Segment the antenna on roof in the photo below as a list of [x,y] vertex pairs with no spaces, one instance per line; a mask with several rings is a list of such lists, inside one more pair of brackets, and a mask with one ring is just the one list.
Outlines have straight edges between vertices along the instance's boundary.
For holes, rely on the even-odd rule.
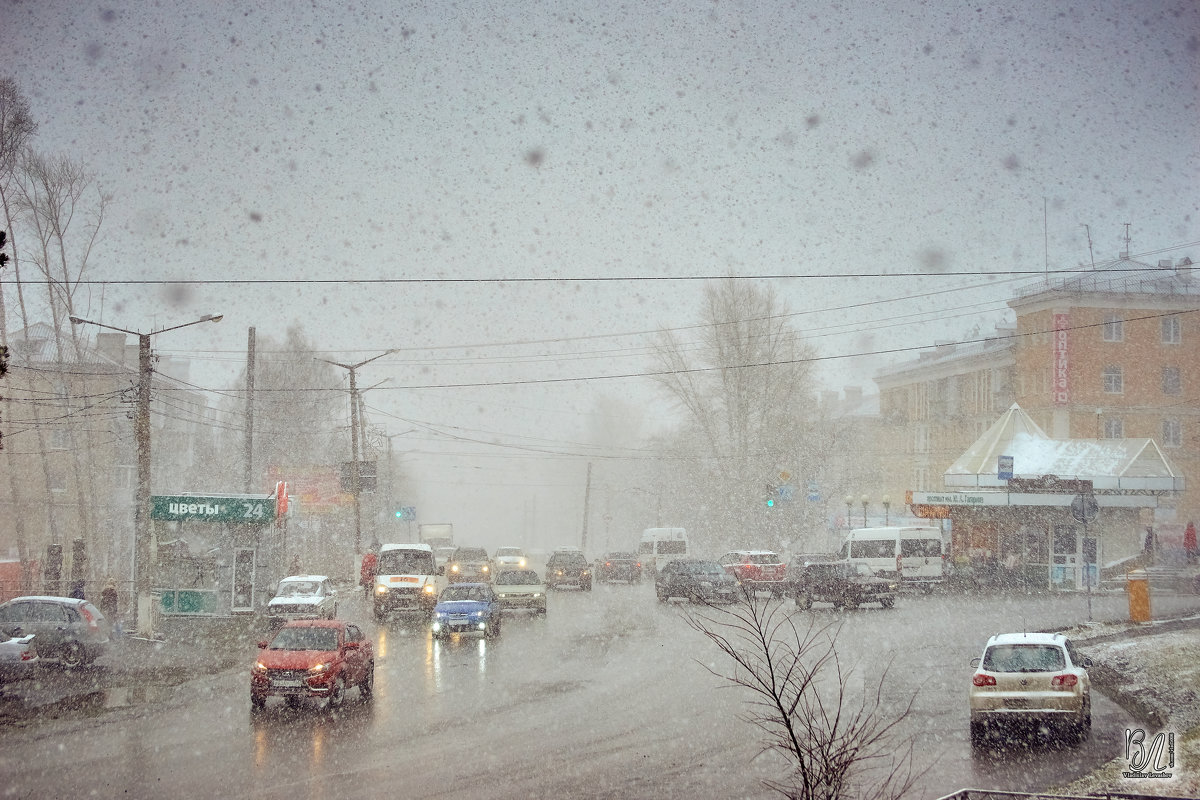
[[1124,237],[1125,245],[1124,251],[1120,253],[1120,257],[1123,261],[1129,259],[1130,249],[1130,236],[1129,231],[1131,223],[1124,223],[1125,233]]
[[1048,279],[1048,224],[1047,199],[1044,195],[1043,200],[1043,208],[1044,246],[1044,271]]
[[1095,265],[1092,240],[1090,234],[1090,227],[1086,224],[1081,224],[1085,229],[1088,242],[1091,267],[1094,271]]

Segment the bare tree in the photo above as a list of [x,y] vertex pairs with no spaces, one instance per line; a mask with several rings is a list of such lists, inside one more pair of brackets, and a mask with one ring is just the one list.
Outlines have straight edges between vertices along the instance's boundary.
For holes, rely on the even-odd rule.
[[[20,274],[20,258],[17,252],[13,204],[9,202],[17,157],[27,146],[37,127],[31,115],[28,101],[19,90],[15,81],[8,77],[0,79],[0,206],[12,248],[11,261],[22,328],[28,330],[28,320]],[[19,557],[22,565],[20,592],[27,593],[33,590],[32,559],[28,532],[21,512],[10,515],[13,521]],[[6,454],[9,488],[15,508],[21,508],[22,494],[17,471],[11,462],[11,455]],[[0,283],[0,346],[8,348],[7,304],[2,283]],[[5,395],[5,418],[12,419],[12,402],[10,396]],[[43,470],[45,474],[44,444],[42,440]]]
[[874,689],[865,686],[861,697],[854,698],[849,681],[853,670],[844,667],[835,648],[840,624],[820,624],[809,614],[803,624],[778,601],[759,597],[747,590],[734,606],[705,606],[708,611],[688,616],[689,624],[716,645],[735,665],[731,675],[705,666],[712,674],[753,694],[745,719],[765,733],[764,748],[782,755],[792,767],[786,781],[765,781],[766,785],[787,797],[802,800],[881,800],[904,797],[926,770],[914,770],[914,738],[902,732],[901,723],[910,716],[916,692],[894,706],[882,697],[889,670],[885,666]]
[[[672,442],[672,458],[679,459],[690,453],[697,466],[689,471],[690,481],[708,509],[705,517],[714,528],[735,536],[744,529],[748,512],[766,509],[762,498],[767,484],[780,481],[779,472],[796,473],[796,480],[817,477],[810,473],[824,465],[822,427],[816,405],[816,387],[811,364],[815,352],[789,321],[791,315],[770,289],[730,278],[707,287],[699,341],[689,341],[675,331],[660,332],[655,348],[660,373],[658,381],[686,415],[687,423]],[[786,537],[786,528],[805,527],[810,521],[791,520],[775,532]],[[724,545],[747,544],[751,542],[724,541]]]

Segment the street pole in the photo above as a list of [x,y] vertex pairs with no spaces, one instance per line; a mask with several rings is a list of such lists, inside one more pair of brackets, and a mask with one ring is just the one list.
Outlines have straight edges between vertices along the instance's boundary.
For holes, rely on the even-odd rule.
[[351,459],[350,473],[354,512],[354,551],[357,557],[362,555],[362,547],[360,493],[358,426],[358,393],[356,381],[356,369],[375,360],[394,353],[396,349],[390,349],[371,358],[352,364],[348,364],[317,358],[316,360],[346,369],[349,374],[350,395]]
[[150,339],[153,335],[205,322],[219,322],[223,316],[210,314],[191,322],[142,333],[72,316],[68,318],[73,325],[89,324],[138,337],[138,385],[134,427],[137,456],[137,482],[134,513],[134,541],[136,608],[136,632],[139,637],[153,638],[152,568],[151,483],[151,436],[150,413],[152,372]]
[[138,334],[139,344],[139,376],[135,425],[135,438],[137,453],[137,483],[135,504],[135,550],[136,632],[139,637],[153,638],[150,558],[151,554],[151,513],[150,504],[151,482],[151,429],[150,425],[151,367],[150,334]]

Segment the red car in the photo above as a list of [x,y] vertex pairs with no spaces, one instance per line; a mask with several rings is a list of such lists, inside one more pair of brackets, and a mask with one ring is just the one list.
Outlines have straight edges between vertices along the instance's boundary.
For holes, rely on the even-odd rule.
[[341,620],[306,619],[288,622],[278,631],[270,642],[258,642],[259,652],[251,674],[250,695],[252,711],[262,710],[269,696],[283,697],[289,706],[298,707],[305,697],[323,698],[327,708],[335,708],[343,703],[347,689],[357,686],[361,701],[368,702],[372,698],[374,677],[374,661],[372,644],[357,626]]
[[742,583],[755,590],[771,591],[777,596],[782,596],[786,577],[786,566],[776,552],[761,550],[739,550],[726,553],[718,562],[727,572],[735,576]]

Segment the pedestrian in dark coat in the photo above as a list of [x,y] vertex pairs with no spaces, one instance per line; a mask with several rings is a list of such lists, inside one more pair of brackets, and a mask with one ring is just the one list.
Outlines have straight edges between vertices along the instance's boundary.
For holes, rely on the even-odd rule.
[[1185,529],[1184,538],[1184,547],[1187,563],[1192,564],[1196,562],[1198,556],[1197,537],[1196,528],[1193,521],[1189,521]]

